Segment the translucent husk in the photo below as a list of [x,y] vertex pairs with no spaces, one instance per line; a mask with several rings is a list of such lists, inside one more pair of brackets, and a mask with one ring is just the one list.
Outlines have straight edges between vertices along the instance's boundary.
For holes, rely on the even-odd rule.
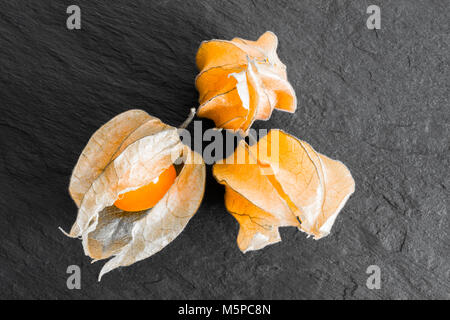
[[[205,175],[205,164],[200,156],[181,143],[177,129],[168,125],[140,110],[131,110],[116,117],[102,127],[93,135],[83,152],[73,172],[69,189],[70,194],[79,208],[77,218],[68,237],[81,237],[85,253],[96,261],[114,256],[102,269],[100,276],[120,266],[126,266],[155,254],[176,238],[183,230],[200,205],[204,193]],[[178,174],[176,180],[169,190],[156,206],[146,211],[130,213],[122,211],[113,206],[119,195],[125,192],[137,189],[148,184],[176,161]]]

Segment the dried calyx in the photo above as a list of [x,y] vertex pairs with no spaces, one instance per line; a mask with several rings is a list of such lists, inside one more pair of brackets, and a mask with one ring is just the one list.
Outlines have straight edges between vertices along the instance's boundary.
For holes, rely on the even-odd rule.
[[[233,155],[221,162],[214,165],[213,173],[218,182],[225,185],[225,203],[228,210],[240,224],[240,231],[238,237],[238,245],[243,252],[260,249],[270,244],[280,241],[279,227],[294,226],[317,239],[328,235],[338,214],[354,190],[354,181],[347,167],[339,161],[333,160],[315,151],[309,144],[279,130],[271,130],[264,138],[260,139],[258,143],[250,146],[242,140]],[[276,152],[265,152],[268,150],[275,150]],[[272,148],[275,143],[276,149]]]
[[[70,183],[69,192],[80,210],[69,236],[82,238],[85,253],[96,260],[105,259],[114,256],[102,269],[100,276],[120,266],[126,266],[150,256],[159,251],[178,236],[198,209],[204,193],[205,173],[205,166],[200,156],[181,143],[177,129],[168,125],[140,110],[131,110],[117,116],[102,127],[93,135],[83,152],[74,170]],[[136,212],[125,211],[114,205],[128,193],[141,190],[169,171],[171,167],[177,168],[176,177],[168,177],[161,199],[154,199],[151,208]],[[181,159],[181,165],[173,166],[176,161]],[[144,209],[136,206],[131,211]]]
[[198,112],[199,116],[212,119],[217,127],[246,133],[255,120],[268,120],[274,109],[290,112],[295,112],[297,104],[295,92],[287,79],[286,67],[279,59],[276,52],[278,44],[278,38],[271,32],[266,32],[256,41],[252,41],[236,38],[230,41],[220,40],[214,40],[203,42],[198,51],[196,60],[200,73],[196,79],[196,86],[200,95],[200,106]]

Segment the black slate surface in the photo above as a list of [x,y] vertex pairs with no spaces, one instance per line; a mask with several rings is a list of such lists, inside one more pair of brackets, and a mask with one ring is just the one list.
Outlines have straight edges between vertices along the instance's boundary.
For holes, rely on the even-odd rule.
[[[0,298],[83,299],[111,298],[166,299],[226,298],[299,299],[406,299],[433,298],[450,299],[450,262],[449,215],[450,166],[449,31],[450,5],[449,1],[287,1],[76,1],[0,1],[0,232]],[[288,74],[299,98],[298,110],[294,116],[276,111],[269,122],[257,122],[255,128],[281,128],[307,141],[319,151],[347,164],[356,179],[356,190],[337,220],[330,236],[317,242],[292,228],[282,229],[283,242],[256,252],[242,254],[235,245],[238,226],[223,206],[223,189],[209,175],[204,203],[181,236],[160,253],[142,262],[110,273],[99,284],[96,279],[103,262],[92,264],[83,254],[81,242],[65,237],[57,228],[69,229],[76,216],[76,207],[67,192],[71,171],[91,134],[111,117],[131,108],[141,108],[172,125],[180,124],[196,101],[194,56],[201,41],[213,38],[229,39],[236,36],[254,40],[266,30],[273,30],[280,39],[279,55],[288,67]],[[71,4],[80,5],[82,12],[82,30],[70,31],[66,28],[66,7]],[[381,5],[382,29],[375,32],[366,28],[366,8],[371,4]],[[82,269],[82,290],[66,289],[66,268],[74,263]],[[367,266],[380,265],[382,273],[382,290],[369,290],[366,286]],[[211,122],[203,121],[204,128],[211,127]]]

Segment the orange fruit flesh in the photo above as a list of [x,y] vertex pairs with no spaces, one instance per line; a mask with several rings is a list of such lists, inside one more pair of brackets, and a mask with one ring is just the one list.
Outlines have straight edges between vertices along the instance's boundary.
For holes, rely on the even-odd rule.
[[160,174],[161,175],[150,183],[138,189],[121,194],[118,199],[114,204],[119,209],[130,212],[135,212],[149,209],[155,206],[164,196],[173,184],[176,178],[176,171],[173,165],[172,165]]

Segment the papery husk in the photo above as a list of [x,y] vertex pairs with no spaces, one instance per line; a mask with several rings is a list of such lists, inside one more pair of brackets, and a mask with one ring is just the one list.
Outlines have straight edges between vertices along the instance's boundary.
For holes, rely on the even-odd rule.
[[[79,208],[77,219],[70,232],[69,237],[81,237],[85,253],[96,261],[114,256],[102,269],[100,276],[120,266],[126,266],[146,258],[159,251],[176,238],[183,230],[200,205],[204,193],[205,175],[205,164],[200,156],[181,143],[177,129],[168,125],[140,110],[131,110],[114,118],[95,133],[84,150],[73,172],[69,189],[71,195]],[[148,184],[177,160],[181,160],[180,171],[174,183],[164,197],[151,209],[140,212],[125,212],[113,206],[120,194],[137,189]]]
[[[218,182],[226,186],[225,201],[227,209],[238,221],[240,225],[240,231],[238,237],[238,246],[244,252],[261,249],[266,246],[280,241],[278,228],[285,226],[294,226],[318,240],[329,234],[336,218],[355,188],[355,183],[347,167],[339,161],[331,159],[315,151],[309,144],[279,130],[272,130],[254,146],[249,146],[242,140],[234,154],[220,163],[216,163],[213,168],[213,173]],[[279,156],[275,157],[259,150],[270,150],[272,141],[276,141],[279,148]],[[237,153],[245,154],[248,159],[256,159],[253,163],[241,164],[236,163]],[[269,167],[271,174],[266,174]]]
[[[222,40],[213,40],[203,42],[198,51],[196,61],[200,72],[196,79],[196,86],[200,96],[200,106],[198,112],[198,116],[212,119],[217,127],[247,133],[249,129],[255,120],[265,120],[269,119],[274,108],[289,112],[295,112],[297,104],[295,91],[287,80],[286,67],[279,59],[276,52],[278,44],[277,36],[271,32],[266,32],[256,41],[252,41],[236,38],[230,41]],[[242,94],[250,95],[250,101]],[[243,90],[238,90],[239,86]]]

